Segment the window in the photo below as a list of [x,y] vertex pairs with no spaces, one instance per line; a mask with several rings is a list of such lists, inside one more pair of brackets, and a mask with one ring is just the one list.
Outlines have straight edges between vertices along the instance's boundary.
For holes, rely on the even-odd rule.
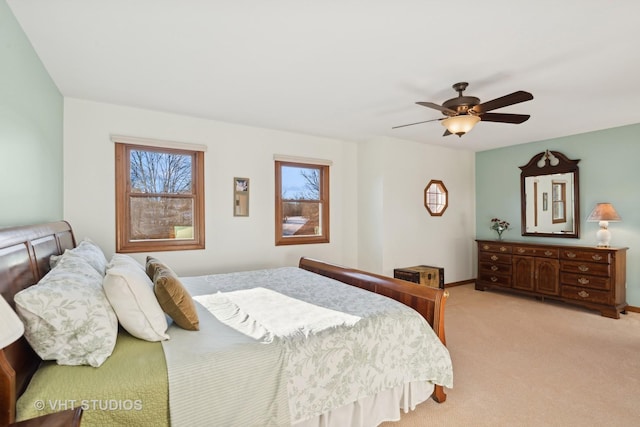
[[424,204],[426,208],[431,216],[442,216],[448,205],[448,192],[442,181],[438,180],[431,180],[425,188],[424,191]]
[[319,243],[329,243],[329,165],[323,165],[281,161],[276,160],[275,165],[276,199],[275,218],[275,245]]
[[116,252],[162,251],[198,249],[204,249],[204,152],[196,150],[167,148],[116,142],[115,146],[116,164]]
[[566,182],[552,181],[552,224],[563,223],[567,222],[566,215]]

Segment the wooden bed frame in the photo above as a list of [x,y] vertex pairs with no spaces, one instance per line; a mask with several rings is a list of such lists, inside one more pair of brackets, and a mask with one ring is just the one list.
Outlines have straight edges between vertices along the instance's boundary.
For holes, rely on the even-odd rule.
[[[49,263],[50,256],[62,254],[65,250],[75,247],[76,241],[70,224],[64,221],[0,229],[0,293],[14,309],[14,294],[36,283],[50,270]],[[412,283],[303,257],[300,261],[299,267],[397,300],[415,309],[428,321],[444,344],[446,344],[444,330],[444,309],[448,292],[438,289],[421,286]],[[5,425],[15,421],[16,400],[25,390],[41,361],[23,336],[17,341],[0,351],[0,425]],[[443,386],[436,386],[433,397],[437,402],[445,402],[446,396]]]
[[[300,268],[328,277],[338,280],[344,283],[386,296],[402,303],[412,308],[422,315],[435,331],[442,343],[446,345],[444,318],[445,303],[449,295],[448,291],[442,289],[423,286],[410,282],[332,264],[308,258],[302,257],[299,263]],[[443,386],[436,385],[432,397],[436,402],[441,403],[447,399]]]

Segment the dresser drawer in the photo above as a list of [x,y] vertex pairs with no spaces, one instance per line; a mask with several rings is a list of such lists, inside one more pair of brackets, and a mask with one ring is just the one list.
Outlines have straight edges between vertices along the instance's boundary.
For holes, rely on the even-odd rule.
[[479,255],[479,261],[482,262],[496,263],[507,264],[512,264],[512,258],[511,254],[498,253],[490,252],[481,252]]
[[564,284],[571,285],[588,288],[595,289],[610,290],[610,279],[606,277],[585,275],[583,274],[577,274],[561,272],[560,277],[561,283]]
[[503,253],[511,253],[512,249],[511,245],[499,243],[498,242],[494,243],[482,242],[478,247],[480,251],[485,251]]
[[512,276],[510,275],[492,274],[483,272],[479,274],[479,280],[493,284],[507,287],[511,287],[512,280]]
[[607,252],[595,250],[587,250],[565,249],[561,249],[560,254],[560,258],[564,260],[580,261],[584,261],[602,263],[609,263],[609,253]]
[[496,274],[511,275],[512,271],[512,264],[504,264],[485,262],[481,262],[479,265],[479,271],[483,274],[491,275]]
[[561,271],[579,274],[597,275],[600,276],[609,277],[611,276],[609,264],[597,263],[574,261],[561,261]]
[[594,303],[605,304],[611,304],[612,302],[611,293],[607,291],[601,291],[571,286],[564,286],[563,284],[561,291],[561,296],[567,298],[580,301],[585,301]]
[[513,254],[517,255],[528,256],[544,257],[551,258],[558,258],[559,254],[559,248],[546,248],[526,246],[513,246]]

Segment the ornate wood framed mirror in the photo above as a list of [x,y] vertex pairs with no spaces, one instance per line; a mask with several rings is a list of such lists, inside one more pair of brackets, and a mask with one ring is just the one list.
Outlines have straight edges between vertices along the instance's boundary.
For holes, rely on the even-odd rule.
[[523,236],[579,238],[579,227],[580,223],[579,208],[579,170],[578,163],[581,159],[573,160],[569,159],[560,152],[548,150],[537,154],[524,166],[520,166],[521,171],[521,192],[522,232]]

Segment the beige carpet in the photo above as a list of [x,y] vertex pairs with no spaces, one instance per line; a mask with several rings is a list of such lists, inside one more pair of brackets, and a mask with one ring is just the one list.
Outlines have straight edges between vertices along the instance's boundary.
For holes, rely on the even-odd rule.
[[447,389],[448,399],[442,405],[430,400],[418,406],[414,412],[404,414],[400,422],[381,424],[386,427],[451,426],[640,426],[640,313],[630,313],[617,320],[601,317],[598,313],[561,303],[493,291],[475,291],[472,284],[447,289],[450,293],[445,320],[448,347],[452,356],[454,371],[454,389]]

